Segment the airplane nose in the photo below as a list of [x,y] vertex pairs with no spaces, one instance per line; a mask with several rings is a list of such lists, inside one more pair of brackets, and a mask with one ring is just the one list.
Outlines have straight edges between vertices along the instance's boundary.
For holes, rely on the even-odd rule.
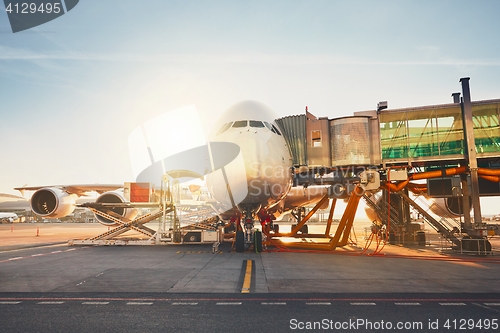
[[260,203],[279,198],[286,190],[288,176],[284,168],[282,156],[276,152],[272,150],[272,146],[268,140],[264,138],[259,138],[257,133],[250,132],[242,133],[243,140],[241,140],[240,147],[242,151],[245,164],[245,168],[248,192],[248,194],[244,201],[246,203]]

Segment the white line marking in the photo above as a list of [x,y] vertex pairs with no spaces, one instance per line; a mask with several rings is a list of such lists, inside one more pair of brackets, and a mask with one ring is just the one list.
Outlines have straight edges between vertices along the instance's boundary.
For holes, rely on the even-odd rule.
[[93,302],[82,302],[82,304],[87,305],[106,305],[110,303],[108,302],[97,302],[91,301]]
[[331,302],[306,302],[306,305],[331,305]]
[[262,302],[261,305],[286,305],[286,302]]
[[59,250],[57,251],[53,251],[50,253],[54,254],[56,253],[60,253],[63,251]]
[[21,301],[0,301],[0,304],[3,305],[12,305],[21,303]]
[[199,303],[197,302],[176,302],[172,303],[172,305],[196,305]]
[[66,302],[63,301],[43,301],[36,303],[39,304],[44,305],[55,304],[62,304]]
[[484,305],[493,306],[500,306],[500,303],[483,303]]
[[422,304],[417,302],[413,303],[409,302],[404,303],[404,302],[402,303],[394,303],[395,305],[402,306],[413,306],[420,305]]
[[154,303],[152,302],[128,302],[125,304],[130,305],[151,305]]
[[9,261],[23,259],[23,257],[16,257],[8,259]]
[[241,302],[220,302],[216,303],[216,305],[240,305],[243,303]]
[[35,254],[33,255],[32,256],[32,257],[43,256],[43,254]]
[[73,248],[72,249],[68,249],[64,251],[66,252],[73,251],[77,249]]
[[440,305],[445,306],[464,306],[467,304],[463,303],[439,303]]
[[376,305],[376,303],[370,302],[353,302],[349,303],[352,305],[359,306],[369,305],[372,306]]

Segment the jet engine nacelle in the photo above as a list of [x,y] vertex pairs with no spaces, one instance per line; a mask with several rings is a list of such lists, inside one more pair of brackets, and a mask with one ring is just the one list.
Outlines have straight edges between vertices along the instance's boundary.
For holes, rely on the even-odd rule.
[[31,197],[30,204],[32,211],[39,216],[53,218],[59,218],[64,217],[70,214],[74,211],[77,196],[74,194],[70,194],[58,188],[43,188],[36,191]]
[[[442,198],[433,198],[430,207],[431,211],[435,214],[439,216],[444,216],[448,215],[452,217],[458,217],[463,216],[464,212],[462,200],[462,197],[446,197]],[[469,213],[472,208],[471,201],[469,199],[469,206],[467,210]]]
[[[127,202],[123,194],[123,191],[114,191],[106,192],[101,195],[96,199],[96,203],[123,203]],[[137,215],[137,210],[132,208],[115,207],[111,208],[111,206],[108,210],[122,217],[125,221],[134,219]],[[119,224],[112,220],[96,214],[94,214],[98,222],[107,226],[113,226]],[[102,209],[103,213],[107,210]]]
[[[292,211],[294,208],[307,206],[310,205],[316,205],[328,192],[328,187],[324,186],[310,186],[306,188],[300,186],[296,187],[292,187],[283,200],[268,210],[268,214],[274,215],[276,218],[287,212]],[[329,205],[330,200],[326,200],[319,209],[326,209]]]

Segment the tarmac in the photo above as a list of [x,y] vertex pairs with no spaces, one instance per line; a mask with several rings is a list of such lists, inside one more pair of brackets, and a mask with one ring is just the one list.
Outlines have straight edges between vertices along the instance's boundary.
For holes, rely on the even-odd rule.
[[59,244],[67,244],[68,241],[75,238],[82,239],[91,237],[107,231],[109,228],[98,223],[13,223],[9,224],[0,224],[0,251],[4,251],[41,246]]
[[500,261],[496,239],[491,240],[495,251],[487,256],[463,254],[440,247],[439,242],[422,247],[379,244],[379,249],[373,242],[368,249],[364,249],[363,222],[356,227],[358,243],[331,251],[313,251],[271,248],[261,253],[246,252],[238,253],[232,251],[229,243],[221,244],[219,252],[213,253],[211,244],[190,245],[94,246],[68,246],[68,240],[87,238],[105,232],[108,228],[99,224],[62,223],[52,224],[0,224],[0,292],[70,292],[101,293],[105,292],[170,293],[242,293],[247,260],[252,263],[250,293],[423,293],[499,293]]

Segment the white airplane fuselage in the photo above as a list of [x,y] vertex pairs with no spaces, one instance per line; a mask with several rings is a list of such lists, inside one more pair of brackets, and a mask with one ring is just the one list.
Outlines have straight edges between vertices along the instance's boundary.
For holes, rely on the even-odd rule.
[[223,203],[232,208],[237,208],[249,217],[251,213],[255,213],[261,208],[269,208],[283,200],[292,186],[291,157],[289,149],[284,138],[275,124],[273,112],[263,104],[251,101],[245,101],[237,104],[229,109],[221,119],[217,133],[211,137],[211,142],[228,142],[233,143],[239,147],[239,154],[233,161],[225,166],[218,172],[214,172],[206,176],[207,186],[216,200]]

